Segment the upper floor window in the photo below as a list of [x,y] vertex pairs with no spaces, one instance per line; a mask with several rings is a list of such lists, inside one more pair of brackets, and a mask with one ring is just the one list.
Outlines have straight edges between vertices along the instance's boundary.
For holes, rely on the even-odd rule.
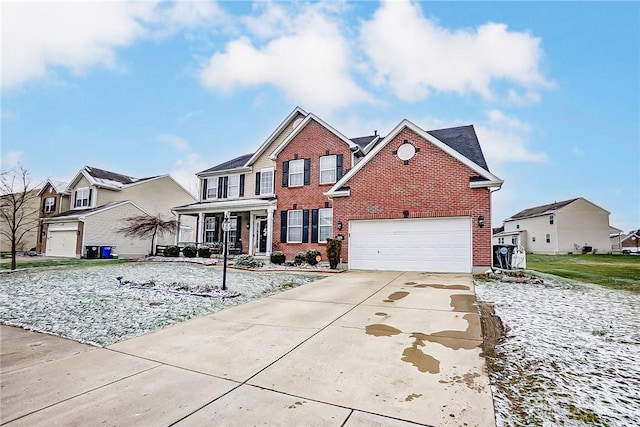
[[240,175],[230,175],[229,177],[228,175],[227,190],[227,196],[228,198],[232,198],[239,197],[240,195]]
[[213,177],[215,178],[208,178],[204,180],[205,189],[204,194],[204,198],[207,199],[213,199],[217,198],[218,184],[218,177]]
[[318,210],[318,242],[326,242],[327,238],[331,237],[333,233],[333,212],[332,208],[326,208]]
[[288,186],[292,187],[295,186],[300,186],[304,185],[304,169],[305,163],[304,159],[295,160],[289,161],[289,169]]
[[43,212],[46,213],[50,213],[54,212],[56,203],[56,198],[54,197],[48,197],[44,199]]
[[256,173],[256,195],[263,194],[274,194],[274,168],[265,168],[260,170],[262,171]]
[[549,218],[549,224],[552,225],[554,224],[554,215],[550,215]]
[[520,222],[518,221],[516,221],[516,229],[520,229]]
[[78,208],[89,207],[91,206],[91,198],[92,190],[89,188],[80,188],[75,191],[74,198],[74,208]]
[[320,157],[320,184],[324,184],[335,183],[337,174],[336,171],[336,155],[328,155]]

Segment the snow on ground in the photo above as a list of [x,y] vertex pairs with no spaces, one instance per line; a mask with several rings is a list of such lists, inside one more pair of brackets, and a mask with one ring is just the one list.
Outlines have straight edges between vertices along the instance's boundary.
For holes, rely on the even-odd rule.
[[[240,296],[229,298],[194,296],[175,289],[200,288],[204,285],[222,285],[222,269],[187,263],[150,263],[139,262],[133,263],[86,267],[42,269],[3,275],[0,287],[0,323],[55,335],[98,346],[106,346],[162,328],[166,326],[211,313],[317,280],[324,276],[304,274],[248,272],[228,270],[226,283],[229,292],[239,292]],[[144,283],[148,286],[134,286]]]
[[545,284],[524,284],[476,281],[478,300],[495,303],[495,312],[509,329],[505,341],[496,348],[497,358],[491,376],[498,426],[530,425],[543,426],[584,426],[588,425],[609,426],[625,426],[638,425],[640,412],[640,294],[566,280],[552,276],[544,276]]

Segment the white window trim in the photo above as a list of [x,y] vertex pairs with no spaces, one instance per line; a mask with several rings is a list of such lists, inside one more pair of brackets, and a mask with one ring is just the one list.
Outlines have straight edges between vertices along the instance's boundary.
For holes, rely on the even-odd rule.
[[[75,209],[83,209],[90,208],[92,205],[91,194],[91,188],[89,187],[84,187],[74,190],[73,207]],[[78,199],[78,193],[86,191],[87,195],[86,199],[88,200],[88,203],[85,207],[84,205],[76,206],[76,202]],[[85,200],[84,196],[83,198],[79,200]]]
[[[288,187],[300,187],[304,186],[304,159],[297,159],[293,160],[289,160],[289,166]],[[300,172],[292,172],[293,168],[292,165],[296,162],[300,162],[298,163],[302,165]],[[299,175],[301,176],[300,183],[298,184],[292,184],[292,177],[295,175]]]
[[[330,238],[333,233],[333,209],[331,208],[323,208],[318,210],[318,243],[326,243],[326,238],[324,239],[321,238],[322,233],[321,232],[322,228],[330,228],[330,231],[328,235]],[[331,214],[331,223],[328,225],[322,225],[321,219],[322,215],[323,212],[327,212],[328,210]]]
[[[287,243],[302,243],[303,229],[303,210],[288,210],[287,213]],[[291,233],[291,228],[300,229],[300,240],[294,240],[296,241],[290,239]],[[291,225],[291,213],[299,213],[300,217],[300,225]]]
[[[205,178],[207,182],[207,190],[206,199],[204,200],[208,200],[217,199],[218,193],[218,181],[219,177],[211,177],[209,178]],[[213,192],[213,196],[210,196],[211,192],[212,190]]]
[[[234,174],[232,175],[228,175],[227,182],[227,198],[230,199],[235,198],[239,198],[240,196],[240,174]],[[231,185],[232,183],[232,178],[237,179],[237,185],[233,186]],[[236,194],[231,194],[231,188],[237,188],[237,190]]]
[[[260,195],[267,195],[274,194],[275,172],[275,168],[271,167],[272,168],[264,168],[260,170]],[[265,188],[263,186],[263,180],[266,172],[271,174],[271,186],[269,190],[265,192]]]
[[[216,243],[215,242],[215,238],[216,226],[217,226],[216,222],[217,222],[215,217],[205,217],[204,220],[204,234],[203,239],[206,244]],[[207,233],[209,232],[213,232],[214,238],[211,242],[207,241]],[[213,227],[211,228],[207,228],[208,222],[209,221],[213,222]]]
[[[50,213],[54,212],[55,201],[55,197],[47,197],[46,199],[45,197],[44,209],[44,213]],[[51,203],[47,203],[50,201],[51,201]]]
[[[337,156],[335,155],[326,155],[320,157],[319,166],[320,171],[319,174],[319,180],[320,184],[331,184],[336,182],[337,176]],[[323,170],[322,163],[322,159],[325,158],[329,158],[332,157],[333,159],[333,167],[329,168],[324,168]],[[328,171],[333,171],[334,174],[333,177],[335,179],[327,181],[323,181],[323,172],[327,172]]]
[[236,244],[235,243],[238,230],[237,225],[237,216],[230,216],[229,219],[230,227],[228,233],[228,241],[230,245]]

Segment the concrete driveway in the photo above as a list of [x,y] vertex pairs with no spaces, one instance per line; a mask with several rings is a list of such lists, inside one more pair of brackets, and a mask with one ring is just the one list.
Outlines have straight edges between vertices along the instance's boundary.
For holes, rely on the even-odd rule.
[[12,426],[56,425],[231,426],[276,425],[308,426],[402,426],[418,425],[495,426],[492,398],[484,359],[480,356],[481,334],[471,275],[386,272],[351,272],[337,275],[266,298],[186,322],[104,348],[94,348],[63,339],[2,326],[0,423]]

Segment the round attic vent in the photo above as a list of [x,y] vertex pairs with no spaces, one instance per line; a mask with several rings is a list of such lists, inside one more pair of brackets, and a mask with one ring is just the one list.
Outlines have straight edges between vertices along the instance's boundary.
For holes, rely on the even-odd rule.
[[410,160],[415,155],[416,151],[415,147],[409,143],[403,143],[397,150],[397,155],[401,160],[406,161]]

